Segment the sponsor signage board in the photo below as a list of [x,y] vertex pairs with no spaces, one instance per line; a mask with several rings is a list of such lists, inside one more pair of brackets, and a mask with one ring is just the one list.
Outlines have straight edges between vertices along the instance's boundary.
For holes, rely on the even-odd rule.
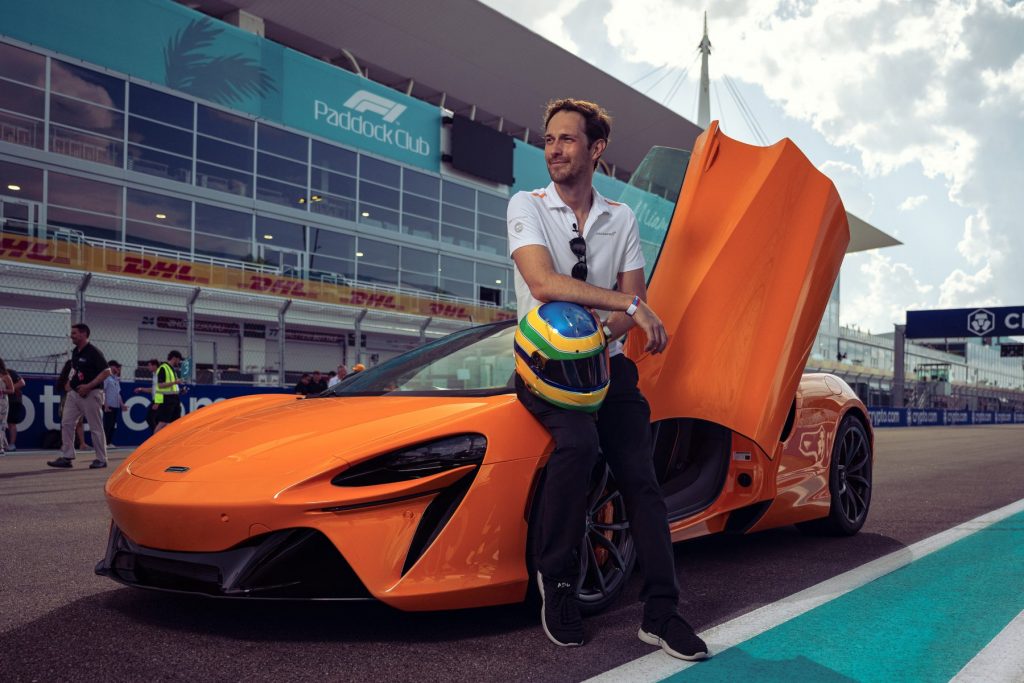
[[872,425],[877,428],[890,427],[956,425],[984,425],[1020,423],[1024,422],[1024,412],[1003,412],[933,409],[917,409],[876,407],[868,409]]
[[1024,334],[1024,306],[1010,306],[1008,307],[985,307],[920,311],[907,311],[906,338],[911,339],[934,338],[961,338],[1014,336]]

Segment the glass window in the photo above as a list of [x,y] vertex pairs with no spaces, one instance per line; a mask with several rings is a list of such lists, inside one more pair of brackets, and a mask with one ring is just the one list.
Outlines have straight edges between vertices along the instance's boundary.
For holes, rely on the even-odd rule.
[[123,144],[104,137],[84,133],[54,124],[50,125],[50,151],[89,161],[121,167],[123,162]]
[[415,236],[433,240],[438,240],[439,236],[439,225],[438,221],[407,214],[402,217],[403,228],[405,232]]
[[478,262],[476,265],[476,273],[477,283],[481,286],[492,288],[501,288],[505,281],[505,269],[498,266]]
[[319,214],[336,218],[353,221],[356,221],[356,200],[338,197],[328,194],[318,195],[321,199],[310,203],[310,210]]
[[239,170],[251,172],[253,168],[253,152],[251,148],[230,143],[199,135],[197,139],[197,158],[203,160]]
[[403,189],[408,192],[412,192],[435,199],[439,198],[440,179],[434,176],[432,176],[406,168],[402,170],[404,180]]
[[[0,193],[16,198],[39,202],[43,201],[43,173],[42,169],[12,163],[0,160]],[[17,190],[12,190],[11,186],[17,187]]]
[[239,261],[253,261],[251,241],[234,240],[196,232],[195,237],[195,253],[220,258]]
[[312,164],[324,168],[349,174],[354,176],[357,172],[357,156],[355,152],[318,141],[312,140]]
[[43,121],[29,118],[17,114],[0,112],[0,140],[13,144],[17,144],[41,149],[44,147],[45,129]]
[[402,247],[401,256],[401,265],[403,270],[413,271],[426,274],[432,274],[436,279],[436,274],[438,270],[437,263],[438,261],[436,253],[415,249],[408,247]]
[[359,197],[362,202],[369,202],[376,205],[397,210],[399,207],[399,192],[395,190],[372,183],[361,180],[359,184]]
[[470,229],[474,228],[475,224],[474,212],[445,204],[442,208],[442,218],[443,222],[457,226]]
[[502,218],[493,217],[482,214],[478,214],[478,228],[479,232],[495,236],[507,236],[507,221]]
[[304,163],[308,160],[307,138],[287,131],[269,126],[261,123],[259,127],[259,140],[258,147],[260,151],[271,152],[275,154],[297,160]]
[[51,205],[48,209],[48,221],[50,230],[61,229],[93,238],[117,242],[121,242],[121,217],[109,216],[57,207]]
[[473,262],[469,260],[442,254],[441,259],[440,272],[444,278],[464,280],[470,283],[474,282],[474,267]]
[[59,60],[53,59],[51,63],[51,90],[60,93],[115,109],[124,111],[124,98],[125,82],[117,78]]
[[474,292],[475,288],[473,283],[464,282],[457,280],[452,280],[441,277],[440,293],[455,297],[470,299],[474,299]]
[[508,198],[487,194],[483,192],[477,192],[478,204],[478,211],[489,214],[504,219],[507,213]]
[[45,85],[45,56],[10,45],[0,43],[0,76],[40,87]]
[[50,171],[48,182],[48,204],[86,210],[92,212],[120,216],[122,212],[122,192],[120,186]]
[[247,242],[251,241],[252,229],[252,214],[227,209],[197,202],[195,206],[195,221],[196,231],[216,235],[220,235],[243,240]]
[[52,95],[51,100],[50,113],[51,121],[120,139],[124,133],[124,119],[122,114],[112,110],[58,95]]
[[350,260],[354,258],[355,239],[353,236],[324,229],[312,228],[310,238],[310,252],[314,254],[340,258]]
[[307,166],[259,151],[257,163],[257,171],[259,175],[305,187],[307,182]]
[[333,258],[325,256],[313,255],[310,261],[310,270],[317,273],[321,273],[333,276],[340,276],[350,281],[355,280],[355,265],[353,261]]
[[191,231],[128,220],[126,224],[126,242],[130,243],[182,252],[188,255],[191,251]]
[[433,293],[438,291],[437,273],[429,274],[422,274],[403,270],[401,273],[401,286],[405,288],[413,288]]
[[24,114],[41,119],[45,114],[45,95],[42,90],[0,79],[0,108]]
[[256,198],[278,204],[295,208],[300,208],[305,205],[306,193],[304,187],[300,187],[259,177],[257,181]]
[[443,182],[443,201],[471,209],[475,209],[475,191],[464,186],[447,181]]
[[312,170],[312,176],[311,181],[313,189],[322,191],[337,195],[354,198],[356,197],[356,182],[355,178],[349,176],[331,172],[314,167]]
[[254,137],[254,121],[200,104],[198,108],[198,122],[197,129],[201,133],[247,146],[252,148]]
[[399,215],[397,212],[365,204],[360,204],[358,222],[362,224],[379,227],[390,230],[400,230]]
[[398,265],[399,253],[399,249],[398,245],[363,238],[359,238],[357,255],[362,254],[359,258],[361,265],[365,263],[375,265],[387,266],[393,268]]
[[126,217],[132,220],[142,221],[179,228],[190,229],[191,225],[191,201],[143,191],[128,187],[127,192]]
[[437,219],[440,204],[436,201],[405,193],[403,196],[403,212],[415,214],[420,216]]
[[257,241],[271,246],[304,251],[306,249],[305,226],[298,224],[279,220],[257,215],[255,221],[255,233]]
[[181,182],[191,183],[192,164],[191,159],[175,155],[140,147],[129,144],[127,165],[129,170],[167,178]]
[[397,269],[372,265],[363,263],[361,258],[358,264],[357,279],[360,281],[378,283],[389,285],[398,285],[398,274]]
[[191,133],[169,126],[139,118],[134,116],[129,116],[128,141],[190,157],[192,156],[193,139]]
[[192,102],[173,95],[155,90],[136,84],[130,84],[129,112],[136,114],[168,123],[187,129],[191,131],[193,127],[194,117],[193,113],[194,107]]
[[236,195],[248,197],[252,197],[252,174],[230,170],[210,164],[197,162],[196,185]]
[[360,155],[360,178],[396,188],[400,186],[400,167],[396,165],[368,156]]
[[505,255],[507,251],[507,242],[505,237],[496,237],[484,234],[479,234],[477,241],[477,250],[483,252],[498,255]]

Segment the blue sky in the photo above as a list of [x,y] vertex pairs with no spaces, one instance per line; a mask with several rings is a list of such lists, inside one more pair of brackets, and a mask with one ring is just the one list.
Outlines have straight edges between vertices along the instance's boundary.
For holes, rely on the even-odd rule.
[[841,323],[876,332],[890,331],[908,309],[1024,304],[1024,3],[999,0],[955,1],[741,0],[483,0],[488,5],[690,119],[695,120],[702,14],[707,9],[711,43],[711,114],[731,137],[760,144],[729,90],[732,82],[771,143],[785,136],[793,139],[817,166],[834,180],[848,209],[904,242],[903,246],[848,256],[841,275]]

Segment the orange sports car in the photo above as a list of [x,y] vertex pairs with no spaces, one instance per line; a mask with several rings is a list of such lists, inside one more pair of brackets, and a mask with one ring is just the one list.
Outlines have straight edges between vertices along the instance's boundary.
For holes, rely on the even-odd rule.
[[[136,450],[109,479],[105,491],[113,518],[108,548],[96,571],[131,586],[236,598],[376,599],[403,610],[450,609],[521,601],[529,591],[532,508],[552,445],[549,435],[517,401],[513,388],[513,321],[463,330],[354,376],[319,396],[256,395],[223,401],[172,423]],[[802,373],[850,237],[845,213],[834,186],[787,139],[764,149],[730,140],[712,123],[691,153],[658,148],[638,170],[633,186],[677,200],[667,229],[648,243],[649,301],[672,335],[665,353],[644,355],[642,333],[631,334],[625,349],[638,364],[642,388],[651,403],[656,462],[674,541],[719,532],[742,534],[789,524],[840,534],[855,534],[864,522],[871,500],[873,441],[866,409],[842,379]],[[587,611],[601,610],[619,595],[634,565],[635,551],[623,503],[606,468],[599,466],[592,477],[587,533],[582,541],[579,597]]]

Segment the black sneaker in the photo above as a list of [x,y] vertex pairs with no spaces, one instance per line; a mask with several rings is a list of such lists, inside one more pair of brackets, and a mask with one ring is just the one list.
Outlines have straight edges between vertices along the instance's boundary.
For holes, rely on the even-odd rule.
[[538,572],[537,576],[542,602],[541,618],[543,630],[550,640],[557,645],[565,647],[582,645],[584,640],[582,619],[572,582],[547,580]]
[[658,624],[649,621],[645,618],[638,633],[639,639],[648,644],[659,646],[669,655],[683,660],[694,661],[708,658],[708,648],[706,644],[695,632],[688,622],[677,614],[669,617]]
[[89,468],[91,469],[106,468],[108,463],[102,461],[94,460],[90,463]]
[[47,465],[52,467],[59,468],[71,468],[73,465],[71,459],[62,456],[55,459],[47,462]]

